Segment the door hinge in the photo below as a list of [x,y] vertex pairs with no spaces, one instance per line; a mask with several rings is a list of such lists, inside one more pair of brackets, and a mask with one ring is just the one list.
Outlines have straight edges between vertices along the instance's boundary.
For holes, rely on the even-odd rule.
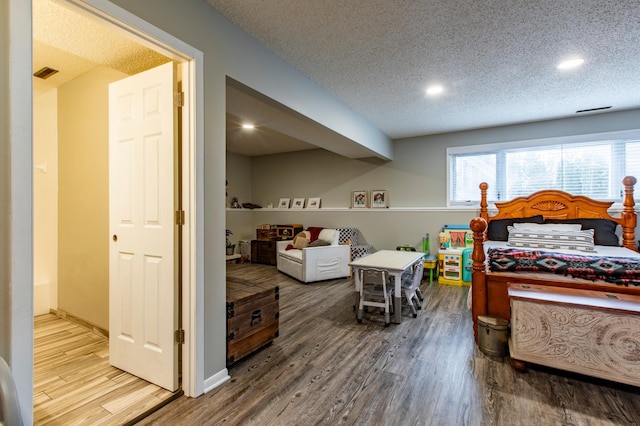
[[184,344],[185,342],[185,334],[183,329],[179,329],[175,331],[175,342],[179,344]]
[[184,210],[179,210],[175,212],[176,214],[176,225],[184,225],[185,223],[185,214]]
[[179,107],[183,107],[184,105],[184,92],[177,92],[175,93],[174,94],[174,106]]

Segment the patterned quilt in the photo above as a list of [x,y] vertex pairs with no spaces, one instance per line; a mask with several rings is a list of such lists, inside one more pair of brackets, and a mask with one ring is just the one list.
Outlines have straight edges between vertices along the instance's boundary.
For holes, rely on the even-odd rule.
[[594,256],[573,255],[537,250],[492,248],[488,250],[489,269],[493,272],[544,272],[565,275],[595,281],[602,281],[627,286],[640,286],[640,258],[610,257],[605,258]]

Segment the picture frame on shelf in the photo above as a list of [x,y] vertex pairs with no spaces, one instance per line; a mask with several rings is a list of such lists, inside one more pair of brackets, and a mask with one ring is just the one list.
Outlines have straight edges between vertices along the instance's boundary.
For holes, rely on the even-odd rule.
[[305,198],[294,198],[291,207],[293,209],[300,209],[304,208],[305,200]]
[[278,207],[278,208],[287,209],[289,208],[290,204],[290,198],[282,198],[279,200]]
[[388,194],[387,190],[371,190],[371,208],[388,208]]
[[352,195],[351,206],[353,208],[367,208],[367,203],[368,199],[366,190],[355,190],[357,191],[352,191]]
[[307,201],[306,209],[318,209],[320,208],[321,198],[309,198]]

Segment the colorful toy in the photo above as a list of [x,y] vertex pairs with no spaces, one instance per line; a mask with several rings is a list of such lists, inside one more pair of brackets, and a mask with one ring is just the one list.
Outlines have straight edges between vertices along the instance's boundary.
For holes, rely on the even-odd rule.
[[467,268],[472,250],[473,244],[473,234],[467,225],[444,225],[439,235],[440,249],[438,254],[439,272],[439,284],[467,285],[470,283],[470,269]]

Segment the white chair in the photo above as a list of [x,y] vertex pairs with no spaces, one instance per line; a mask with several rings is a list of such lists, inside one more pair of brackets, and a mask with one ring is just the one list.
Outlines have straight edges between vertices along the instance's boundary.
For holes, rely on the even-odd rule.
[[403,275],[401,286],[403,294],[407,303],[411,309],[415,319],[417,316],[417,310],[422,308],[421,300],[423,299],[420,292],[420,285],[423,275],[424,267],[424,263],[421,261],[414,264],[411,268],[411,273]]
[[359,279],[360,283],[359,298],[359,303],[357,315],[357,319],[358,323],[362,323],[362,317],[366,307],[375,307],[383,310],[385,317],[385,326],[390,326],[390,314],[392,307],[393,286],[390,286],[388,282],[388,275],[387,271],[371,268],[359,269]]
[[278,270],[304,283],[347,277],[350,275],[350,246],[339,244],[339,231],[332,229],[323,229],[318,236],[318,240],[323,242],[327,245],[298,249],[294,248],[287,250],[288,246],[292,244],[291,240],[280,241],[276,242],[276,262]]

